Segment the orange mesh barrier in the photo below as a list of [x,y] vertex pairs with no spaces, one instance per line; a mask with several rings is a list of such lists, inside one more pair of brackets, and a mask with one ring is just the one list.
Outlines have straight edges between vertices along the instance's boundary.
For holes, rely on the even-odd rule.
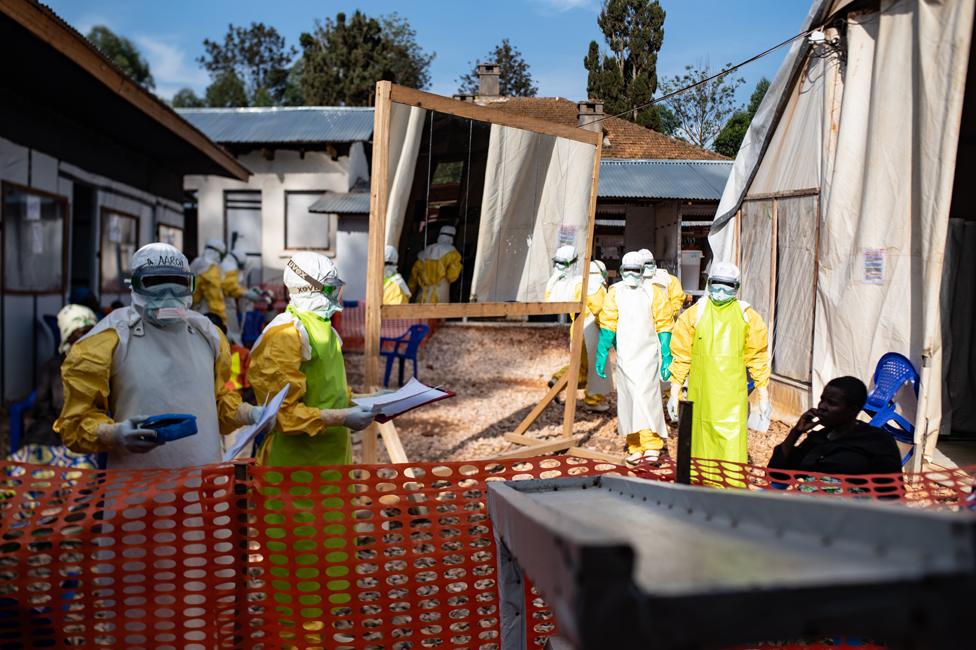
[[[499,604],[493,534],[486,507],[486,482],[581,475],[622,470],[611,465],[566,456],[522,460],[328,468],[276,468],[226,464],[176,471],[96,471],[0,463],[0,648],[60,647],[191,648],[309,648],[402,650],[433,647],[490,650],[499,647]],[[730,465],[707,475],[709,482],[744,483],[755,490],[781,482],[787,489],[812,490],[819,494],[896,498],[921,507],[968,509],[973,477],[971,470],[864,481],[793,475],[787,478],[758,468]],[[542,647],[557,623],[538,595],[528,591],[526,618],[533,647]],[[674,466],[637,468],[640,475],[673,481]]]

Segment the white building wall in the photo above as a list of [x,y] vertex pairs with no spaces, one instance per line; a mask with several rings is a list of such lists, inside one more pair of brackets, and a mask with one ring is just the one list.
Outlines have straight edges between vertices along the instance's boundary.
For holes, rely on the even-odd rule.
[[[322,152],[306,152],[303,158],[297,151],[277,150],[269,161],[256,151],[239,157],[239,161],[253,173],[248,183],[215,176],[186,176],[184,189],[197,191],[200,249],[209,238],[227,239],[225,220],[224,196],[226,191],[243,190],[259,190],[261,194],[262,244],[262,273],[264,282],[280,282],[286,262],[297,250],[285,248],[285,191],[347,192],[359,178],[368,179],[368,166],[362,143],[353,143],[348,156],[341,156],[336,160]],[[327,253],[336,261],[345,278],[345,268],[351,274],[344,295],[349,300],[361,299],[365,294],[366,231],[359,222],[367,219],[355,217],[338,218],[338,230],[334,252]],[[352,277],[357,267],[362,267],[362,287],[358,288],[358,281]]]
[[[64,294],[25,295],[4,293],[2,299],[3,310],[0,314],[0,335],[3,343],[0,363],[3,376],[3,400],[19,399],[27,395],[35,386],[37,368],[54,354],[53,338],[42,319],[44,315],[55,315],[66,302],[71,286],[71,246],[74,179],[93,185],[97,189],[94,224],[96,241],[100,241],[100,221],[98,217],[102,204],[139,216],[140,246],[154,239],[157,222],[184,228],[182,208],[179,204],[84,170],[34,149],[0,138],[0,180],[61,196],[67,201],[68,237],[62,243],[68,252]],[[128,295],[101,294],[99,277],[96,271],[96,284],[93,288],[105,307],[118,296],[128,303]],[[53,263],[59,263],[65,251],[60,248],[49,251]]]

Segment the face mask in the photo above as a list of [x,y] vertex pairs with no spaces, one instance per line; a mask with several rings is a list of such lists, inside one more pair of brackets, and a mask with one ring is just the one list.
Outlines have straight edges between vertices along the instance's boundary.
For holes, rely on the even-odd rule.
[[644,265],[642,270],[642,274],[644,278],[650,278],[654,276],[656,272],[657,268],[656,263],[651,262]]
[[716,284],[712,285],[710,284],[708,288],[709,298],[715,303],[720,305],[727,303],[735,298],[737,291],[732,287],[725,285]]
[[298,293],[291,296],[290,301],[293,306],[298,310],[311,312],[320,317],[327,320],[334,314],[343,310],[341,299],[341,290],[334,290],[332,296],[326,294],[320,291],[313,291]]
[[443,244],[453,244],[453,236],[444,234],[437,236],[437,242]]
[[148,296],[133,292],[132,297],[133,305],[141,316],[151,324],[161,328],[173,327],[186,321],[187,311],[190,306],[191,297],[185,295],[186,288],[179,285],[157,285],[152,295]]
[[396,264],[388,264],[384,266],[384,279],[388,278],[394,275],[398,272]]
[[628,287],[635,288],[639,286],[641,281],[641,273],[636,271],[622,271],[621,274],[623,283]]

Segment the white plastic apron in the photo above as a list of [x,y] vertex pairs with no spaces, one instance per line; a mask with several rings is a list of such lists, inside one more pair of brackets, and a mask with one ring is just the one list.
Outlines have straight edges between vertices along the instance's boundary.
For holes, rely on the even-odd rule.
[[652,317],[652,295],[649,289],[642,286],[631,288],[622,283],[616,283],[613,288],[619,312],[616,336],[617,358],[615,377],[617,387],[618,433],[622,436],[648,428],[662,437],[667,437],[668,431],[664,416],[659,377],[661,362],[660,346]]
[[221,461],[221,448],[215,397],[214,370],[216,354],[212,345],[200,330],[188,324],[171,328],[158,328],[139,320],[130,327],[127,344],[115,355],[110,386],[110,406],[113,419],[117,422],[139,415],[155,415],[167,413],[188,413],[196,416],[198,432],[194,435],[162,445],[147,453],[113,452],[108,455],[108,467],[112,469],[127,468],[180,468],[214,463]]

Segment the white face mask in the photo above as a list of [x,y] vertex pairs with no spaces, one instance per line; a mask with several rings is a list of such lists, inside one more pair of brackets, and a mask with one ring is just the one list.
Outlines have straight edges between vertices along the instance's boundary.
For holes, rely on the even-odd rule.
[[310,291],[292,294],[290,298],[290,302],[297,310],[311,312],[324,319],[330,319],[332,315],[343,310],[341,299],[341,291],[335,293],[335,297],[328,296],[320,291]]
[[132,304],[140,315],[152,325],[162,328],[169,328],[185,322],[192,297],[177,295],[181,292],[185,292],[185,288],[178,285],[173,285],[173,291],[164,291],[165,285],[160,285],[157,295],[149,296],[144,296],[136,292],[132,292]]
[[453,236],[445,234],[442,234],[437,237],[437,242],[442,244],[446,244],[453,245]]
[[639,287],[641,280],[641,273],[636,271],[622,271],[621,274],[622,280],[625,285],[634,288]]
[[736,289],[726,285],[717,284],[713,285],[709,284],[708,290],[709,298],[715,303],[720,305],[727,303],[735,298],[737,293]]
[[645,263],[642,269],[642,274],[644,278],[650,278],[654,276],[657,270],[656,262]]

